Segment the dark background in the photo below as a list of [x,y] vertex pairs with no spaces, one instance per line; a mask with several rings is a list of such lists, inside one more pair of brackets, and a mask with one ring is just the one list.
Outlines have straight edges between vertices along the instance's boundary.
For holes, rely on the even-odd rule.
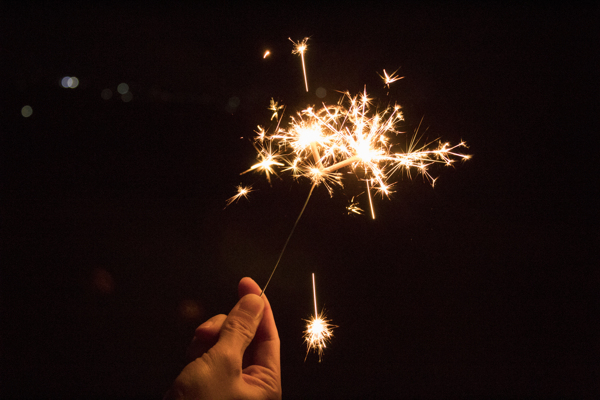
[[[391,200],[376,200],[377,218],[345,215],[349,195],[340,190],[331,199],[322,187],[314,193],[268,290],[281,337],[284,398],[593,398],[599,395],[598,288],[598,61],[598,7],[583,4],[555,6],[445,5],[429,2],[351,7],[231,6],[211,9],[189,1],[172,5],[59,6],[54,3],[0,6],[1,140],[1,287],[0,398],[160,398],[184,364],[184,353],[195,326],[216,313],[227,313],[236,301],[236,284],[245,275],[264,285],[308,193],[309,183],[275,178],[272,189],[259,174],[238,175],[256,160],[250,140],[257,125],[269,125],[271,96],[288,106],[285,114],[322,101],[314,93],[319,86],[327,90],[326,102],[336,102],[340,91],[368,91],[383,102],[396,101],[404,107],[406,138],[420,125],[426,138],[468,142],[471,161],[430,170],[439,179],[434,189],[421,178],[401,178]],[[316,272],[319,301],[338,328],[321,364],[313,354],[304,361],[303,320],[312,314],[311,272]],[[306,61],[310,93],[305,92],[300,61],[287,37],[298,40],[310,35]],[[250,200],[222,209],[240,181],[255,186]],[[398,69],[403,78],[387,92],[376,73]],[[59,86],[63,76],[77,76],[81,84],[74,90]],[[124,103],[115,88],[126,81],[133,98]],[[34,111],[27,119],[20,114],[26,104]],[[104,88],[113,91],[109,101],[100,97]]]

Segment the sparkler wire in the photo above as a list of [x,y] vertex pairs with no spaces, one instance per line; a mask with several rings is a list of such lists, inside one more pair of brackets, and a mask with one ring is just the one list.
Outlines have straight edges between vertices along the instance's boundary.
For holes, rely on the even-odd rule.
[[261,292],[260,296],[262,297],[276,270],[279,264],[287,246],[304,211],[310,199],[317,182],[314,182],[310,190],[306,200],[290,232],[280,253],[277,261],[273,269],[267,282]]

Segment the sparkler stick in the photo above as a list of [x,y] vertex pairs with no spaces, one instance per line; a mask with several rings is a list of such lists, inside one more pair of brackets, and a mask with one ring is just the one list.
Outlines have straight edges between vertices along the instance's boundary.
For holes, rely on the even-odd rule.
[[271,280],[280,262],[284,252],[289,242],[290,238],[291,238],[298,223],[309,201],[313,191],[317,183],[313,183],[303,207],[294,224],[290,233],[287,238],[285,243],[280,253],[277,261],[269,277],[267,282],[261,292],[260,296],[262,296]]
[[334,325],[331,325],[329,320],[325,318],[324,313],[319,314],[317,310],[315,276],[312,272],[313,293],[315,312],[314,316],[309,320],[305,320],[307,323],[307,327],[304,333],[304,339],[307,346],[307,352],[305,359],[305,361],[311,349],[317,353],[319,357],[319,362],[321,362],[324,349],[332,337]]
[[289,39],[295,46],[294,51],[293,49],[292,54],[300,54],[302,63],[304,77],[305,83],[305,87],[307,92],[309,91],[308,87],[304,57],[304,53],[306,50],[308,37],[305,37],[302,41],[294,42],[290,37]]

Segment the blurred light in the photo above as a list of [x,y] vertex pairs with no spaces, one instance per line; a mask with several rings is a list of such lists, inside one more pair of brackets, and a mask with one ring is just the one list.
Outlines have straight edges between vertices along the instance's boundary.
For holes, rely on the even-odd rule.
[[72,77],[69,79],[68,86],[68,87],[73,89],[79,86],[79,81],[77,77]]
[[132,93],[128,91],[128,92],[122,94],[121,97],[122,101],[125,102],[130,102],[132,99],[133,98],[133,94]]
[[115,287],[114,279],[110,273],[106,270],[102,268],[97,268],[93,271],[92,280],[92,284],[95,290],[102,294],[109,294],[113,292]]
[[320,98],[324,98],[326,96],[327,92],[323,87],[320,87],[316,89],[316,96]]
[[240,103],[240,99],[236,96],[232,96],[228,101],[227,106],[225,107],[228,112],[233,113],[235,112]]
[[185,320],[192,321],[199,320],[203,313],[202,306],[197,302],[193,300],[188,299],[186,300],[182,300],[179,304],[178,308],[178,312],[179,316]]
[[102,90],[101,95],[102,99],[107,100],[108,100],[113,97],[112,96],[113,94],[111,89],[107,88],[106,88]]
[[234,109],[238,107],[240,103],[240,99],[238,97],[234,96],[228,100],[228,105],[229,107]]
[[31,116],[32,114],[32,107],[28,105],[24,105],[26,106],[22,107],[21,112],[22,116],[26,118]]
[[77,87],[79,85],[79,81],[77,77],[72,77],[66,76],[61,79],[61,86],[64,88],[69,88],[73,89]]
[[267,49],[263,56],[263,59],[267,58],[270,54],[270,51],[268,50]]
[[119,94],[123,95],[129,92],[129,88],[128,84],[125,83],[121,83],[117,86],[117,90]]

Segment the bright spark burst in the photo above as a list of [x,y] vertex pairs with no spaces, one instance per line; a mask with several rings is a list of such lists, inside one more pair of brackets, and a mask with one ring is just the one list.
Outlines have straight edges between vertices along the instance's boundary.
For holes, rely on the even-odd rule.
[[292,52],[292,54],[299,54],[301,57],[302,64],[305,83],[305,87],[307,92],[309,91],[308,87],[306,71],[304,58],[304,54],[307,48],[307,42],[309,38],[305,37],[302,41],[294,42],[290,37],[289,39],[295,46]]
[[389,90],[389,85],[394,82],[404,78],[405,77],[398,77],[396,74],[398,70],[394,71],[391,75],[388,75],[384,68],[383,71],[383,76],[379,74],[378,75],[383,79],[385,84],[388,88]]
[[242,197],[246,198],[247,200],[247,195],[251,192],[253,191],[251,185],[245,187],[240,184],[236,187],[238,191],[237,194],[227,199],[225,208],[234,202],[236,202]]
[[[270,183],[270,174],[276,174],[275,168],[283,166],[282,171],[291,171],[295,178],[308,178],[316,185],[323,184],[332,196],[335,187],[343,187],[343,179],[353,174],[357,180],[364,182],[370,203],[372,190],[388,198],[394,183],[390,181],[397,172],[405,172],[410,176],[412,171],[423,175],[432,185],[435,181],[428,168],[434,164],[452,165],[457,159],[467,160],[469,156],[457,152],[458,147],[466,147],[464,142],[454,145],[447,143],[439,143],[435,148],[432,141],[417,149],[419,138],[413,136],[407,150],[403,151],[392,139],[399,133],[398,123],[404,120],[400,106],[396,105],[387,107],[381,111],[373,110],[373,100],[368,95],[365,88],[364,92],[353,96],[347,91],[337,105],[324,104],[318,109],[309,107],[290,117],[288,127],[279,127],[272,133],[268,133],[262,127],[255,143],[260,161],[249,169],[265,172]],[[345,169],[349,174],[343,175],[339,172]],[[371,204],[371,213],[374,219],[374,210]]]
[[319,358],[319,362],[321,362],[324,350],[327,346],[333,336],[332,331],[333,325],[331,325],[329,320],[325,318],[322,313],[314,317],[314,316],[309,320],[304,320],[308,323],[304,335],[304,340],[307,345],[307,353],[305,360],[311,350],[317,353]]
[[307,345],[307,352],[305,360],[311,350],[315,351],[318,355],[320,363],[321,361],[324,350],[333,336],[333,330],[336,326],[332,325],[329,320],[325,318],[324,313],[318,314],[317,308],[315,278],[314,273],[312,275],[315,315],[309,320],[304,320],[308,323],[304,335],[304,340]]

